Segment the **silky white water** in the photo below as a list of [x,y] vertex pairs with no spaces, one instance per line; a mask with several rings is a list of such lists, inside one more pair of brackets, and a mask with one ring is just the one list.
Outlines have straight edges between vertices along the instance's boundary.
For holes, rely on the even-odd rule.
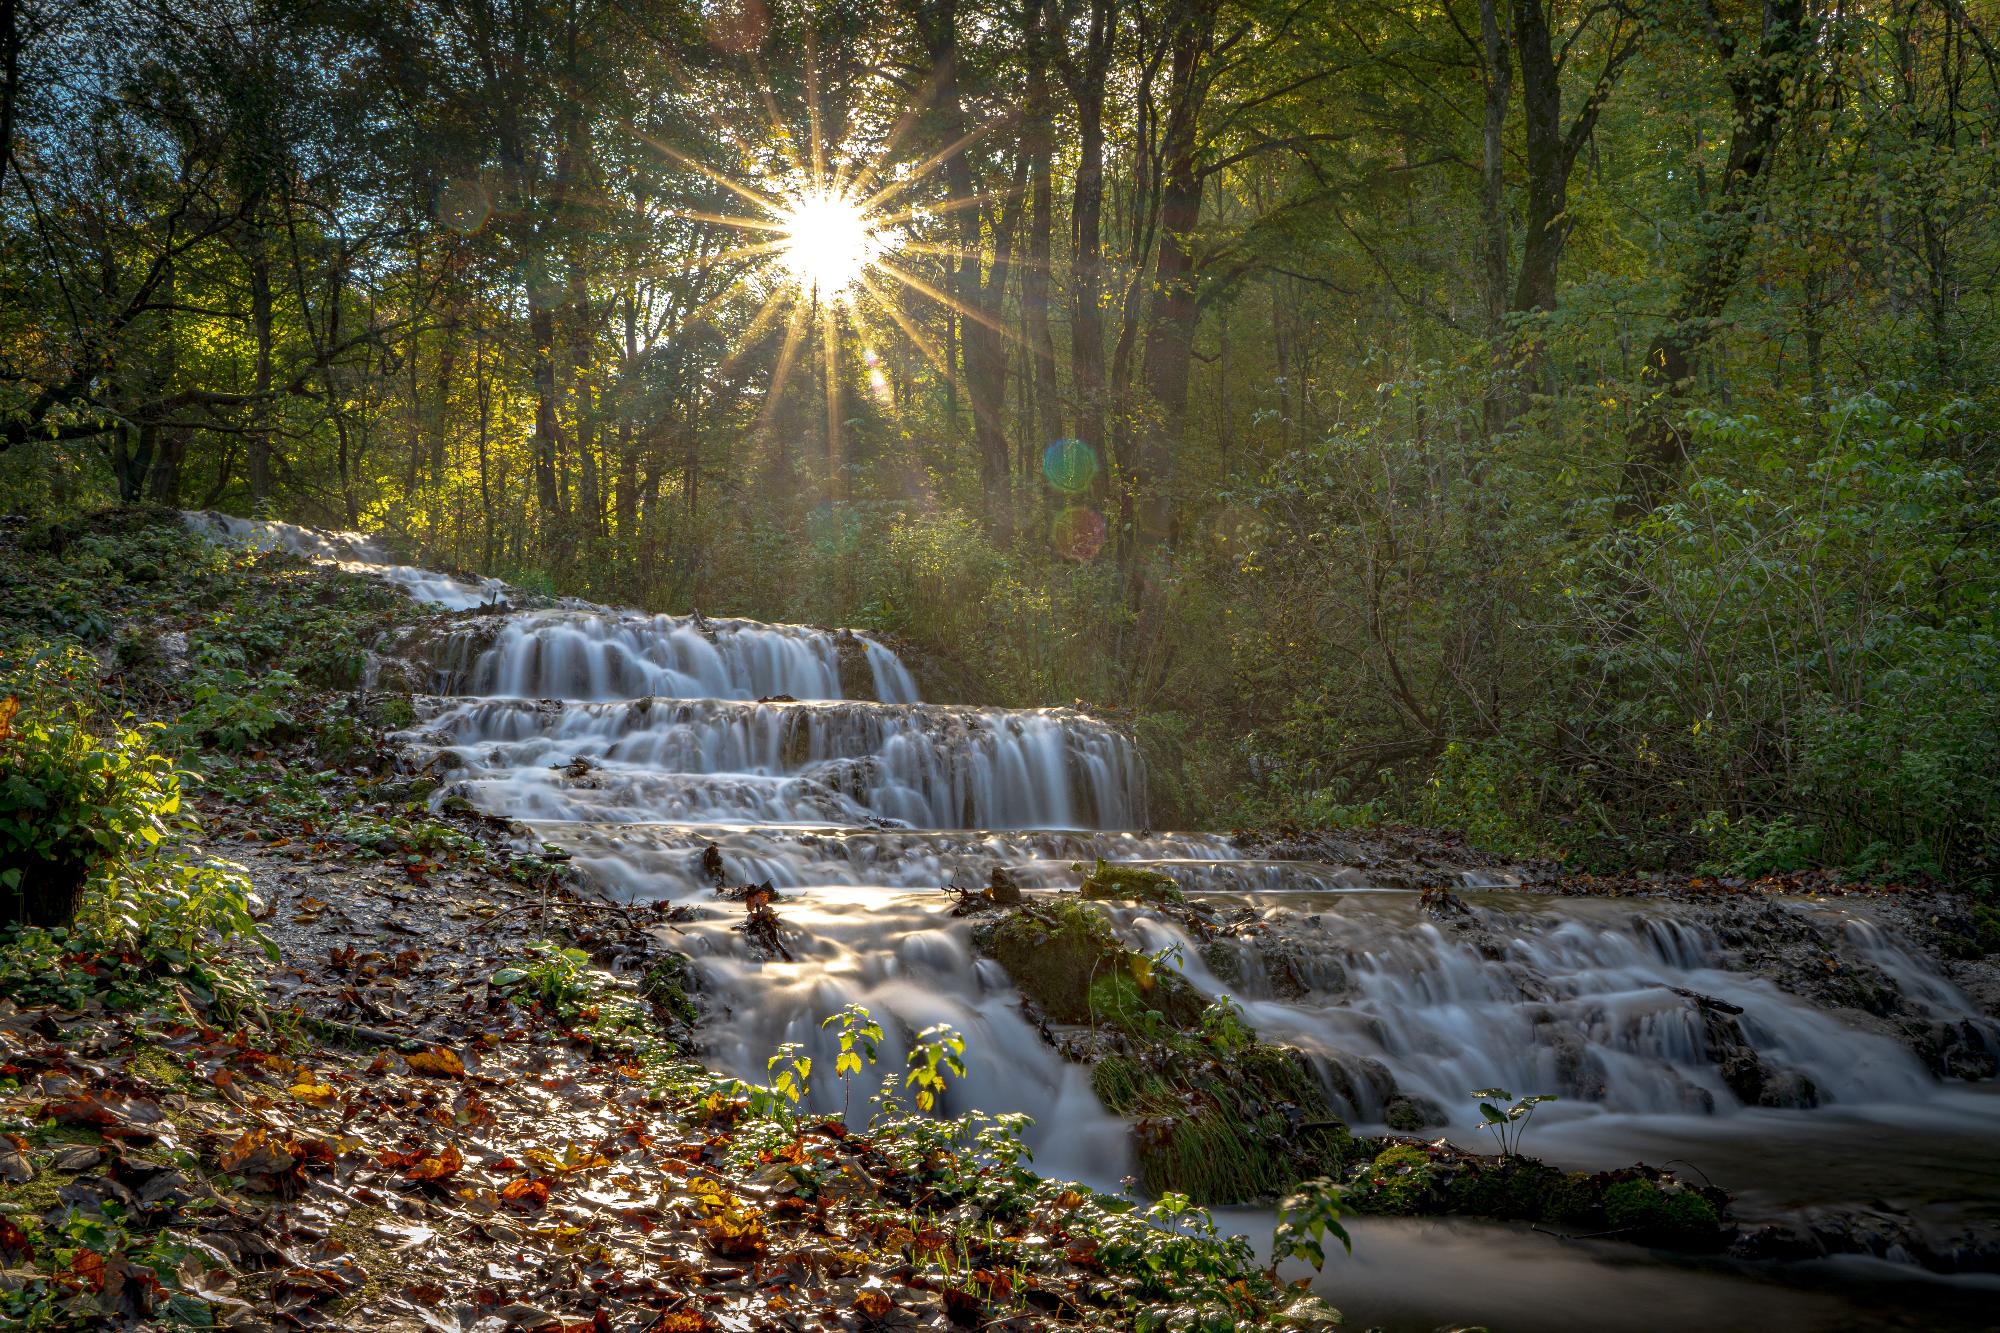
[[[1226,921],[1218,941],[1197,940],[1166,916],[1126,907],[1111,914],[1131,944],[1166,955],[1200,990],[1235,999],[1261,1035],[1302,1048],[1321,1072],[1334,1104],[1359,1127],[1375,1127],[1393,1096],[1418,1100],[1467,1143],[1478,1120],[1470,1091],[1493,1086],[1563,1097],[1538,1121],[1535,1149],[1560,1159],[1565,1135],[1592,1155],[1615,1143],[1639,1156],[1663,1124],[1723,1124],[1746,1109],[1717,1069],[1694,993],[1737,1009],[1741,1039],[1804,1106],[1919,1109],[1944,1087],[1901,1041],[1859,1027],[1727,965],[1715,934],[1675,903],[1581,901],[1508,893],[1492,875],[1439,871],[1471,904],[1479,930],[1452,930],[1365,867],[1246,859],[1226,836],[1148,832],[1143,763],[1123,731],[1079,712],[921,704],[909,672],[885,644],[810,627],[637,614],[578,603],[507,610],[511,589],[397,565],[364,537],[197,517],[215,534],[285,547],[389,578],[417,598],[454,610],[495,607],[495,624],[466,623],[427,648],[435,689],[405,740],[408,758],[484,810],[528,822],[536,840],[562,848],[602,891],[624,900],[684,902],[695,915],[674,928],[714,1008],[703,1033],[717,1067],[756,1080],[780,1043],[799,1043],[830,1071],[832,1041],[819,1022],[849,1004],[865,1005],[889,1030],[882,1066],[898,1069],[913,1033],[943,1021],[967,1037],[970,1072],[946,1097],[946,1108],[1028,1112],[1038,1123],[1030,1139],[1042,1170],[1114,1188],[1130,1167],[1125,1126],[1096,1104],[1084,1069],[1064,1061],[1028,1017],[1003,970],[972,952],[969,922],[950,916],[944,885],[979,886],[1000,866],[1031,892],[1072,888],[1095,858],[1162,867]],[[1862,913],[1821,907],[1925,1015],[1993,1037],[1993,1026],[1945,979]],[[714,850],[728,884],[772,883],[791,960],[763,958],[736,928],[744,909],[716,897],[705,866]],[[1285,925],[1281,977],[1268,950],[1234,938],[1271,922]],[[831,1112],[850,1094],[822,1076],[812,1096]],[[842,671],[842,652],[859,652],[866,672]],[[871,695],[844,697],[843,677]]]

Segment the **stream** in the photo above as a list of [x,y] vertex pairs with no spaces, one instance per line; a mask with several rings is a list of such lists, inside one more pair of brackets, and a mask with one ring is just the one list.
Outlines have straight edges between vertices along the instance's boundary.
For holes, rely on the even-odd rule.
[[[420,600],[467,614],[408,648],[425,678],[405,756],[485,811],[523,821],[611,897],[687,905],[675,943],[693,959],[711,1010],[702,1032],[713,1067],[759,1081],[775,1048],[796,1041],[829,1072],[835,1047],[819,1020],[856,1002],[888,1029],[881,1067],[902,1069],[910,1034],[943,1021],[965,1034],[969,1067],[942,1109],[1027,1112],[1038,1169],[1116,1192],[1132,1168],[1126,1125],[1097,1104],[1085,1067],[1065,1061],[1025,1016],[1005,971],[971,950],[969,921],[951,916],[943,885],[981,886],[997,864],[1032,892],[1074,888],[1094,858],[1159,867],[1240,931],[1204,946],[1172,918],[1129,906],[1110,913],[1129,941],[1148,951],[1171,949],[1194,986],[1236,999],[1260,1035],[1304,1050],[1357,1132],[1380,1132],[1392,1107],[1423,1117],[1425,1134],[1477,1145],[1475,1087],[1561,1094],[1530,1126],[1525,1149],[1567,1168],[1682,1162],[1735,1194],[1745,1221],[1832,1209],[1898,1212],[1934,1238],[2000,1227],[2000,1099],[1987,1084],[1942,1079],[1888,1023],[1865,1028],[1731,962],[1732,927],[1676,901],[1573,899],[1522,892],[1504,871],[1446,868],[1464,918],[1438,920],[1399,877],[1374,867],[1249,856],[1225,835],[1148,831],[1143,761],[1123,731],[1071,709],[1001,709],[926,702],[897,654],[865,634],[728,619],[648,615],[574,602],[509,611],[507,586],[398,565],[366,538],[193,514],[217,538],[280,546],[391,580]],[[1449,1220],[1356,1219],[1353,1256],[1334,1255],[1316,1285],[1358,1327],[1417,1330],[1477,1321],[1497,1330],[1995,1328],[2000,1277],[1936,1277],[1901,1253],[1782,1264],[1687,1259],[1607,1240],[1567,1240],[1525,1227]],[[1859,899],[1795,903],[1796,916],[1897,988],[1899,1009],[1959,1051],[2000,1051],[2000,1029]],[[738,930],[743,907],[716,897],[703,863],[713,847],[731,884],[772,883],[792,960],[762,958]],[[1228,1208],[1218,1221],[1268,1242],[1269,1212]],[[838,1112],[843,1090],[821,1077],[812,1098]],[[1719,1013],[1734,1055],[1717,1061]]]

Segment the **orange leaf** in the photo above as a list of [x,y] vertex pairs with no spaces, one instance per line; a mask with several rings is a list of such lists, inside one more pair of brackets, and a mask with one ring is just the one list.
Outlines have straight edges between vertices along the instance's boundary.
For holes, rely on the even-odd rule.
[[466,1068],[459,1055],[445,1047],[433,1047],[428,1050],[406,1054],[404,1058],[407,1065],[413,1072],[439,1077],[463,1077]]
[[416,1181],[441,1181],[457,1174],[463,1165],[462,1155],[455,1146],[447,1145],[435,1155],[419,1155],[403,1172],[404,1178]]

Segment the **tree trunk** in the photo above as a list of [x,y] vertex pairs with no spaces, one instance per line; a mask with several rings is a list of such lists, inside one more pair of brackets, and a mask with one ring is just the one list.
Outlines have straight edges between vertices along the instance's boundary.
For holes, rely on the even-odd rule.
[[1560,74],[1553,55],[1546,0],[1513,0],[1514,39],[1520,72],[1526,171],[1526,230],[1512,309],[1518,312],[1552,312],[1556,308],[1557,270],[1566,227],[1564,221],[1569,162],[1565,154],[1561,115]]
[[1105,154],[1104,103],[1112,46],[1113,0],[1092,0],[1085,48],[1079,61],[1064,63],[1065,78],[1077,114],[1078,158],[1072,189],[1071,340],[1071,371],[1076,404],[1074,433],[1095,450],[1105,449],[1105,328],[1102,271],[1102,224]]
[[1138,536],[1142,543],[1168,539],[1174,532],[1171,489],[1175,458],[1185,421],[1194,339],[1199,312],[1195,298],[1192,236],[1199,222],[1204,179],[1197,162],[1197,131],[1208,79],[1205,65],[1213,45],[1217,0],[1186,0],[1178,13],[1170,60],[1169,111],[1162,143],[1163,171],[1154,279],[1155,299],[1145,353],[1146,386],[1161,415],[1158,427],[1146,433],[1134,486],[1141,521]]
[[[1023,271],[1022,302],[1025,333],[1033,365],[1032,390],[1040,443],[1045,445],[1063,434],[1050,308],[1053,208],[1052,189],[1053,123],[1050,88],[1049,0],[1033,0],[1027,90],[1027,122],[1024,128],[1024,145],[1028,158],[1030,200],[1026,265]],[[1033,449],[1028,464],[1033,467]]]
[[[1617,513],[1626,518],[1650,511],[1674,480],[1687,456],[1687,443],[1675,419],[1675,409],[1693,374],[1696,355],[1711,336],[1739,277],[1754,230],[1756,202],[1783,127],[1787,94],[1811,45],[1805,32],[1805,0],[1764,0],[1756,58],[1731,72],[1734,115],[1727,168],[1700,226],[1701,243],[1665,323],[1651,343],[1640,375],[1647,402],[1630,435]],[[1726,30],[1717,30],[1721,59],[1734,64],[1737,42]]]
[[244,253],[249,275],[251,298],[251,321],[256,350],[253,389],[256,396],[251,408],[251,424],[246,436],[249,478],[253,503],[260,506],[269,501],[271,486],[269,418],[271,411],[269,396],[272,380],[273,298],[267,240],[261,225],[254,217],[245,228]]
[[[998,294],[1004,282],[1013,224],[1018,221],[1018,191],[1007,219],[996,223],[996,256],[990,281],[981,271],[987,214],[985,208],[960,208],[957,213],[959,254],[950,262],[952,296],[965,315],[961,336],[966,386],[973,414],[987,531],[997,545],[1012,545],[1014,526],[1009,448],[1004,425],[1007,343],[997,318]],[[941,135],[947,142],[960,145],[946,156],[942,170],[952,197],[968,201],[979,194],[973,165],[963,141],[972,127],[962,101],[957,72],[956,0],[931,0],[918,6],[913,15],[932,66],[935,106]]]

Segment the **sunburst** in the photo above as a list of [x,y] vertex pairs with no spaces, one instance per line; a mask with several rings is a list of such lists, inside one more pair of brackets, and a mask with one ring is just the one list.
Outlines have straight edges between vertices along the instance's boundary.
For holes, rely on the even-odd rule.
[[916,163],[900,156],[903,141],[917,123],[931,89],[922,90],[878,143],[862,147],[825,143],[816,74],[809,60],[806,85],[806,152],[802,154],[770,91],[772,85],[753,56],[750,61],[771,135],[762,152],[754,149],[711,112],[718,137],[735,145],[744,161],[773,160],[770,175],[727,174],[666,143],[652,145],[682,169],[701,175],[747,206],[743,212],[681,210],[681,218],[734,229],[739,243],[703,261],[741,263],[736,289],[759,293],[760,309],[731,359],[782,324],[784,332],[760,420],[769,423],[787,382],[801,361],[800,343],[817,333],[825,380],[827,471],[830,499],[845,499],[839,355],[843,327],[897,329],[936,371],[966,391],[962,377],[903,307],[900,292],[912,293],[965,319],[1001,327],[954,295],[948,278],[942,287],[913,272],[909,264],[920,255],[944,260],[948,271],[968,258],[955,247],[921,240],[924,224],[939,216],[996,203],[997,192],[911,203],[913,192],[943,167],[952,153],[963,152],[1004,121],[980,127]]

